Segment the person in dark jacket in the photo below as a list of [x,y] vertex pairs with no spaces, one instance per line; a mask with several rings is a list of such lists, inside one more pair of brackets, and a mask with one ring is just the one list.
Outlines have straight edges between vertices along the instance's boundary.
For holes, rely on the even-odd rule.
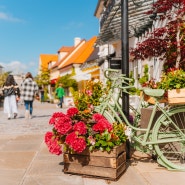
[[4,98],[4,113],[7,113],[8,115],[8,119],[15,118],[17,117],[18,111],[16,99],[18,97],[19,99],[20,95],[20,92],[18,84],[16,83],[14,78],[13,75],[8,75],[8,77],[7,77],[2,89]]
[[25,113],[25,117],[26,119],[30,118],[30,119],[32,118],[33,108],[33,102],[36,95],[37,93],[38,95],[38,86],[35,81],[34,81],[31,73],[29,72],[28,72],[25,77],[25,78],[21,84],[21,98],[24,102],[25,108],[26,109]]
[[40,100],[42,104],[44,101],[44,89],[42,87],[40,90]]

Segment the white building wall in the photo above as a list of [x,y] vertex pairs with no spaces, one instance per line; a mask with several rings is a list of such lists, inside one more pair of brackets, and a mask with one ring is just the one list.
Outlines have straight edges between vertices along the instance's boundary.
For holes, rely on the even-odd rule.
[[55,79],[59,77],[59,73],[58,69],[56,70],[52,70],[50,74],[50,79],[52,79],[50,80]]
[[59,52],[58,55],[58,61],[62,60],[68,53],[69,52]]

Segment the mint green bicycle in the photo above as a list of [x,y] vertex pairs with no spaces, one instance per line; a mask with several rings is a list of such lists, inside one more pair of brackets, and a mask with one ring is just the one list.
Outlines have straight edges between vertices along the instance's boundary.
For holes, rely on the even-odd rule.
[[[95,107],[95,111],[105,116],[111,123],[115,122],[124,123],[126,124],[127,128],[131,130],[131,142],[136,149],[157,156],[157,162],[161,165],[165,167],[169,170],[174,170],[185,171],[185,105],[171,106],[167,105],[163,106],[158,102],[164,96],[164,90],[160,89],[143,89],[144,93],[152,97],[156,100],[154,105],[148,104],[142,100],[137,110],[130,106],[130,111],[132,112],[133,120],[128,119],[122,110],[120,99],[122,95],[122,92],[129,93],[129,89],[134,88],[129,83],[133,80],[126,77],[117,70],[107,69],[105,72],[105,77],[111,81],[111,87],[107,96],[103,97],[101,101],[100,105]],[[152,107],[152,112],[148,123],[147,128],[141,128],[141,107],[147,105]],[[160,111],[160,114],[154,123],[154,119],[157,111]]]

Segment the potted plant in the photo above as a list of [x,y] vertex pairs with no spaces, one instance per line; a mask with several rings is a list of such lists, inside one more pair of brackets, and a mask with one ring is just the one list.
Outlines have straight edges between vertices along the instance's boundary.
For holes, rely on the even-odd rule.
[[[160,101],[164,103],[167,102],[170,104],[185,104],[185,71],[181,69],[173,68],[171,68],[167,70],[169,71],[163,73],[161,77],[161,81],[157,82],[153,79],[150,80],[144,83],[142,86],[147,88],[158,89],[163,89],[166,91],[164,95],[164,98],[166,98],[161,100],[163,101]],[[152,97],[146,96],[144,96],[145,100],[150,102],[154,102],[152,99]]]
[[168,72],[162,74],[161,79],[161,80],[158,84],[158,88],[166,90],[179,89],[185,88],[185,71],[181,69],[171,68],[166,71]]
[[158,84],[158,88],[160,89],[164,89],[166,92],[167,97],[168,99],[168,103],[173,104],[184,104],[185,102],[185,71],[181,69],[174,68],[170,68],[167,72],[162,74],[161,80]]
[[[76,107],[72,107],[68,109],[66,114],[59,112],[54,113],[48,123],[53,126],[52,131],[48,131],[45,135],[45,142],[47,145],[50,152],[57,155],[64,154],[64,172],[68,173],[72,173],[101,176],[108,178],[116,179],[126,168],[125,163],[126,158],[125,147],[125,143],[127,138],[125,134],[125,125],[116,123],[112,124],[107,121],[102,115],[98,113],[94,113],[89,110],[79,111]],[[109,168],[111,174],[103,172]],[[112,159],[116,161],[116,163],[111,163]],[[106,162],[102,163],[102,160]],[[97,161],[92,163],[91,161]],[[79,172],[79,168],[81,169]]]
[[[97,176],[116,180],[115,179],[125,170],[126,166],[126,160],[125,143],[127,138],[125,134],[125,124],[110,123],[100,114],[93,112],[94,106],[98,105],[103,94],[106,94],[107,88],[104,89],[102,83],[99,81],[88,81],[84,89],[80,91],[73,92],[73,95],[75,107],[69,108],[65,114],[61,112],[57,112],[53,114],[48,123],[53,126],[52,130],[47,132],[45,135],[45,143],[47,144],[49,151],[53,154],[59,155],[63,154],[64,162],[64,172],[66,173],[83,174],[93,176]],[[108,170],[108,173],[104,173],[104,172]]]

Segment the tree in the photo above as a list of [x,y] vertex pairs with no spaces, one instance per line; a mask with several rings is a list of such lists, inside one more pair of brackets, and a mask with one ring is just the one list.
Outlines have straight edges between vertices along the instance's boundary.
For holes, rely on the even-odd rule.
[[181,68],[185,71],[185,0],[157,0],[152,6],[151,10],[145,13],[149,14],[158,15],[160,20],[168,21],[164,27],[154,29],[151,33],[149,33],[144,41],[138,43],[136,48],[132,48],[130,53],[133,57],[132,61],[133,60],[141,59],[142,60],[146,59],[150,57],[159,57],[160,61],[164,61],[164,71],[167,71],[168,68]]
[[72,74],[68,74],[63,76],[62,76],[57,79],[56,86],[58,86],[58,84],[62,83],[64,88],[67,88],[72,87],[74,91],[78,90],[78,85],[76,80],[71,78],[73,75]]
[[44,68],[42,67],[41,73],[35,77],[35,81],[37,82],[38,86],[45,86],[50,84],[50,71],[46,68]]
[[5,82],[5,81],[7,77],[11,72],[5,72],[1,74],[0,75],[0,87],[2,87]]

